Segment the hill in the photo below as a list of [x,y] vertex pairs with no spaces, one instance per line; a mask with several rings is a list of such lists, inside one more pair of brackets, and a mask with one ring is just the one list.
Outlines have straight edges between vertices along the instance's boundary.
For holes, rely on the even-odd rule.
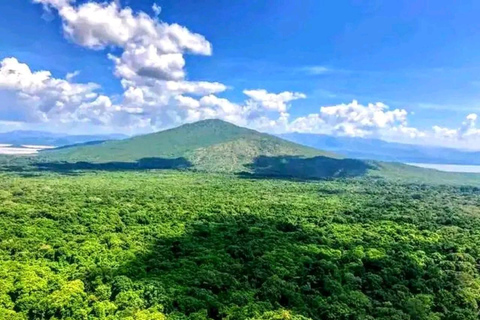
[[117,140],[127,138],[127,136],[119,134],[95,135],[70,135],[62,133],[55,133],[40,131],[17,130],[8,132],[0,133],[0,144],[9,144],[17,146],[26,145],[58,146],[57,147],[94,141]]
[[415,145],[389,142],[378,139],[372,139],[353,137],[337,137],[319,134],[291,133],[278,135],[284,139],[307,146],[333,152],[337,152],[351,158],[364,159],[369,159],[383,161],[391,161],[411,163],[416,163],[472,165],[480,165],[480,152],[472,152],[449,148]]
[[[399,180],[412,182],[450,184],[462,184],[479,185],[480,175],[455,174],[414,167],[397,163],[382,162],[369,160],[347,159],[334,153],[319,150],[291,142],[271,135],[240,127],[221,120],[205,120],[159,132],[117,141],[108,141],[97,143],[89,143],[42,151],[39,155],[31,160],[35,169],[60,172],[79,170],[106,170],[111,171],[149,169],[191,169],[204,172],[233,173],[249,178],[311,179],[320,179],[363,177],[378,179]],[[13,161],[7,159],[2,161],[4,167],[19,168]]]
[[223,172],[237,172],[245,170],[246,165],[253,163],[259,156],[273,157],[288,156],[311,157],[322,156],[332,158],[339,158],[335,154],[322,151],[290,142],[277,137],[234,125],[220,120],[206,120],[184,125],[168,130],[117,141],[107,141],[97,144],[81,145],[41,152],[39,159],[43,161],[61,161],[70,163],[85,162],[95,164],[124,162],[129,163],[168,160],[178,160],[184,163],[188,160],[189,166],[199,170]]

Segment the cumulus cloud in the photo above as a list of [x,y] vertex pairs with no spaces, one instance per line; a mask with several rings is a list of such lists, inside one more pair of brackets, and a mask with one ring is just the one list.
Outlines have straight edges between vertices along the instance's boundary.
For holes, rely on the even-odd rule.
[[70,1],[56,0],[32,0],[36,2],[57,9],[59,14],[62,19],[64,32],[70,39],[83,46],[95,49],[101,49],[112,45],[120,47],[133,43],[140,45],[155,45],[162,53],[177,53],[187,51],[197,54],[211,55],[211,45],[203,36],[191,32],[186,28],[176,24],[169,24],[157,21],[144,12],[134,13],[131,8],[121,8],[116,2],[106,3],[88,2],[78,6],[73,6]]
[[[121,79],[124,92],[115,104],[109,97],[99,93],[99,86],[94,83],[74,83],[72,74],[64,79],[54,78],[49,71],[32,71],[28,65],[21,63],[14,58],[8,58],[1,61],[0,76],[0,94],[12,96],[10,107],[2,111],[10,115],[16,115],[16,119],[4,119],[31,122],[42,122],[55,121],[63,123],[75,122],[130,127],[158,129],[210,118],[220,118],[237,124],[271,132],[304,132],[337,134],[350,136],[393,135],[414,138],[425,136],[422,131],[409,127],[407,123],[407,112],[402,109],[391,110],[385,105],[381,103],[362,105],[356,101],[346,104],[321,107],[318,113],[292,119],[289,113],[289,106],[292,101],[305,98],[303,93],[285,91],[278,93],[272,93],[265,90],[245,90],[246,100],[242,103],[235,103],[216,95],[228,89],[224,84],[212,82],[192,81],[164,81],[156,80],[140,81]],[[469,115],[461,127],[449,135],[469,136],[479,131],[475,127],[477,115]],[[434,128],[435,133],[448,135],[446,129]]]
[[360,104],[355,99],[352,103],[333,106],[323,107],[320,110],[320,115],[328,124],[332,125],[335,129],[348,135],[363,135],[367,132],[374,130],[385,128],[388,126],[398,125],[402,125],[406,123],[407,111],[403,109],[388,110],[388,106],[382,103],[371,103],[365,106]]
[[[327,127],[331,130],[342,134],[364,136],[377,129],[406,123],[406,111],[397,109],[390,112],[384,104],[373,104],[363,106],[354,101],[350,104],[335,106],[323,107],[318,115],[311,115],[290,121],[289,107],[293,101],[307,98],[303,93],[286,91],[278,93],[271,93],[263,89],[243,90],[247,100],[238,104],[216,95],[228,89],[225,85],[217,82],[187,81],[186,76],[184,54],[210,55],[212,51],[211,44],[201,35],[192,32],[186,28],[177,24],[167,24],[142,12],[134,12],[129,8],[122,8],[115,2],[106,3],[88,2],[78,5],[70,1],[52,0],[33,0],[50,8],[56,9],[63,23],[63,29],[67,38],[82,46],[96,50],[121,49],[120,54],[108,53],[115,66],[115,75],[120,79],[124,92],[117,105],[109,104],[104,101],[104,110],[113,110],[109,117],[103,116],[102,121],[110,120],[123,125],[132,125],[136,122],[158,128],[180,124],[184,122],[216,117],[228,120],[239,124],[279,131],[304,130],[315,131]],[[154,5],[153,9],[156,15],[160,13],[160,8]],[[324,73],[325,68],[316,69]]]
[[[55,0],[34,0],[34,2],[42,4],[47,7],[56,9],[63,22],[63,28],[65,35],[75,43],[88,48],[99,50],[111,47],[123,48],[123,52],[120,57],[110,56],[115,63],[117,75],[122,78],[131,79],[135,77],[150,77],[165,80],[176,80],[183,79],[185,62],[183,58],[183,53],[188,53],[204,55],[211,55],[212,51],[211,44],[201,35],[191,32],[186,28],[176,24],[170,24],[159,21],[142,12],[135,13],[129,8],[121,8],[116,2],[106,3],[88,2],[78,6],[72,5],[69,1]],[[154,10],[160,10],[157,5]]]
[[[212,46],[203,36],[175,23],[169,24],[157,19],[162,9],[156,4],[152,5],[153,16],[143,12],[135,12],[128,7],[122,8],[118,1],[104,2],[78,2],[66,0],[33,0],[52,12],[57,12],[62,22],[62,27],[65,37],[77,45],[94,50],[103,50],[114,66],[114,74],[120,81],[123,92],[111,98],[102,94],[99,85],[92,83],[78,83],[74,80],[80,71],[74,71],[63,78],[57,78],[47,71],[32,71],[28,65],[13,58],[4,59],[0,66],[0,96],[3,106],[0,110],[0,120],[43,123],[87,123],[102,126],[129,128],[146,131],[162,129],[188,122],[211,118],[220,118],[240,125],[274,133],[293,132],[303,132],[365,137],[371,136],[410,141],[435,139],[453,141],[469,141],[480,136],[476,114],[468,115],[463,123],[455,129],[436,126],[429,130],[421,130],[408,125],[409,113],[404,109],[391,109],[383,103],[371,103],[364,105],[356,101],[335,105],[319,107],[318,112],[293,118],[289,106],[297,100],[306,99],[306,94],[299,92],[285,91],[276,93],[261,89],[244,90],[245,101],[233,102],[221,96],[228,89],[227,85],[218,82],[194,81],[187,78],[185,54],[208,56],[212,54]],[[303,70],[317,74],[333,72],[325,66],[314,66]]]
[[480,130],[476,126],[478,117],[477,114],[472,114],[468,115],[462,125],[458,131],[458,133],[461,138],[465,138],[471,136],[479,136],[480,134]]
[[399,109],[389,110],[388,106],[382,103],[372,103],[363,105],[354,100],[352,103],[321,107],[319,113],[309,115],[295,119],[289,127],[290,131],[308,132],[329,133],[350,136],[359,136],[361,137],[375,134],[381,131],[391,130],[396,127],[398,132],[407,132],[407,118],[408,112],[403,109]]
[[28,65],[21,63],[15,58],[6,58],[0,62],[0,94],[4,102],[9,101],[2,110],[6,116],[13,115],[16,121],[37,122],[43,122],[53,119],[58,121],[79,120],[83,121],[92,120],[96,122],[100,121],[102,114],[113,106],[109,98],[98,93],[99,86],[94,83],[74,83],[64,79],[54,78],[49,71],[39,71],[33,72]]
[[[177,24],[169,24],[159,21],[156,17],[160,12],[160,8],[157,4],[152,7],[155,18],[143,12],[134,12],[129,8],[122,8],[115,2],[106,3],[88,2],[78,5],[72,2],[55,0],[33,0],[57,11],[63,23],[63,30],[67,38],[81,46],[97,50],[107,50],[109,59],[115,64],[115,75],[120,79],[124,92],[116,106],[109,108],[114,110],[109,119],[117,124],[133,126],[137,122],[143,125],[149,125],[154,129],[167,127],[208,118],[220,118],[243,125],[268,122],[266,115],[276,115],[280,118],[288,118],[289,103],[295,100],[305,98],[305,94],[294,92],[269,93],[265,90],[244,90],[248,100],[237,104],[216,95],[228,89],[226,85],[216,82],[194,81],[186,80],[185,54],[212,55],[212,45],[201,35],[192,32],[186,28]],[[111,48],[120,48],[120,53],[112,53]]]
[[480,128],[477,128],[477,123],[478,115],[473,113],[468,115],[462,123],[460,127],[454,129],[445,127],[435,126],[433,127],[433,131],[437,137],[438,137],[450,140],[460,140],[467,141],[476,138],[480,138]]
[[123,8],[116,2],[88,2],[78,5],[73,2],[56,0],[32,0],[48,8],[57,10],[63,24],[63,30],[66,37],[77,44],[95,50],[109,50],[108,56],[115,66],[115,75],[120,79],[124,92],[110,119],[118,125],[135,125],[135,122],[157,128],[179,124],[194,118],[193,114],[201,118],[218,115],[211,112],[211,106],[205,106],[205,112],[185,110],[184,106],[195,104],[190,96],[207,97],[224,91],[228,88],[219,82],[187,81],[186,76],[184,54],[211,55],[212,51],[211,44],[201,35],[192,32],[183,26],[161,22],[156,18],[162,9],[157,5],[152,6],[155,16],[154,18],[143,12],[135,12],[128,7]]

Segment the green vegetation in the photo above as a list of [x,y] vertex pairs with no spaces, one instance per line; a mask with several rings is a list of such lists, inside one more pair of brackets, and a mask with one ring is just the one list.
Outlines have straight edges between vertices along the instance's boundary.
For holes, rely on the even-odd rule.
[[0,156],[0,169],[7,171],[36,171],[73,172],[80,170],[105,170],[109,171],[128,170],[175,169],[221,173],[232,173],[252,177],[285,177],[304,180],[342,178],[367,177],[414,182],[423,182],[445,184],[469,184],[476,185],[480,184],[480,175],[453,174],[418,168],[400,164],[361,160],[345,159],[340,156],[296,144],[273,136],[237,126],[220,120],[206,120],[172,129],[119,141],[96,142],[77,145],[46,151],[35,157],[18,157]]
[[39,174],[23,178],[24,172],[0,175],[0,319],[16,320],[35,319],[127,319],[131,320],[184,319],[296,319],[346,319],[449,320],[478,319],[480,296],[480,190],[472,187],[434,186],[361,179],[303,182],[275,179],[247,179],[232,175],[167,171],[103,172],[56,174]]
[[237,126],[220,120],[206,120],[185,125],[173,129],[119,141],[108,141],[100,144],[75,146],[56,150],[43,152],[41,157],[43,161],[64,161],[72,163],[79,162],[105,163],[110,162],[134,162],[143,159],[184,159],[197,169],[202,170],[229,172],[242,171],[245,165],[253,162],[257,156],[277,156],[292,155],[309,157],[320,156],[336,157],[332,154],[296,144],[273,136]]
[[[449,320],[478,319],[480,310],[480,190],[463,184],[479,185],[479,175],[452,174],[392,163],[346,159],[217,120],[208,120],[157,133],[124,140],[78,145],[45,152],[36,157],[0,156],[0,266],[0,320],[116,320],[180,320],[185,319],[272,320],[276,319],[315,320],[387,319],[406,320]],[[180,169],[162,171],[151,169]]]

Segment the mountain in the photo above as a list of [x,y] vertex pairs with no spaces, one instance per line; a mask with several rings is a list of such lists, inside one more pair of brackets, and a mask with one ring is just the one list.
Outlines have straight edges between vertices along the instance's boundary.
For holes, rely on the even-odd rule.
[[377,139],[371,139],[348,137],[336,137],[318,134],[291,133],[278,136],[284,139],[307,146],[342,154],[350,158],[365,159],[369,159],[383,161],[391,161],[409,163],[417,163],[473,165],[480,165],[480,152],[470,152],[449,148],[415,145],[388,142]]
[[40,131],[31,131],[20,130],[3,133],[0,133],[0,144],[8,144],[20,146],[23,145],[32,145],[57,146],[57,147],[94,141],[117,140],[126,138],[127,136],[119,134],[99,135],[71,135],[59,133],[55,133]]
[[320,157],[339,158],[335,154],[318,150],[290,142],[277,137],[237,126],[221,120],[205,120],[199,122],[183,125],[173,129],[117,141],[107,141],[97,144],[82,145],[45,151],[41,152],[39,159],[46,161],[61,161],[70,163],[87,162],[91,164],[113,163],[123,166],[119,163],[130,163],[135,162],[145,166],[150,163],[166,165],[165,160],[177,160],[184,166],[190,166],[199,170],[226,172],[239,172],[244,170],[261,156],[266,157],[294,156],[301,157]]
[[0,167],[8,171],[40,170],[67,173],[78,170],[106,170],[110,171],[156,169],[186,169],[218,173],[232,173],[249,178],[314,179],[365,177],[375,179],[401,180],[409,182],[480,185],[480,175],[468,174],[455,174],[414,167],[398,163],[343,158],[335,153],[320,150],[285,140],[275,136],[240,127],[221,120],[206,120],[159,132],[116,141],[93,142],[42,151],[34,157],[0,157]]

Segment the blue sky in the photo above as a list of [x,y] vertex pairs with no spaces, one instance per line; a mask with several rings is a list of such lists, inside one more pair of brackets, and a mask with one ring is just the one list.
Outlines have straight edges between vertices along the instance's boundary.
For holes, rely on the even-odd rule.
[[[82,24],[60,14],[66,7],[79,17],[88,1],[41,0],[0,1],[0,59],[13,58],[29,67],[32,74],[45,69],[51,72],[50,79],[65,79],[67,73],[80,72],[70,82],[85,84],[92,82],[98,87],[92,90],[99,96],[106,96],[119,111],[118,115],[104,108],[87,115],[78,113],[79,103],[68,106],[68,116],[60,115],[63,109],[53,110],[42,104],[33,111],[19,95],[28,88],[9,85],[0,86],[0,130],[4,131],[16,126],[23,128],[100,132],[125,130],[130,133],[151,131],[203,118],[217,117],[266,131],[300,131],[347,135],[372,136],[399,141],[448,145],[478,148],[475,113],[480,113],[480,63],[478,57],[480,42],[480,1],[362,1],[358,0],[322,1],[315,0],[289,1],[274,0],[266,1],[207,0],[117,1],[116,13],[131,8],[134,19],[141,12],[147,13],[155,23],[177,24],[202,37],[211,45],[212,51],[192,52],[187,48],[177,49],[185,61],[183,77],[158,78],[154,81],[201,81],[224,84],[225,89],[205,92],[211,99],[193,108],[212,108],[195,116],[185,113],[182,105],[173,105],[170,100],[178,100],[175,95],[168,93],[168,101],[162,111],[138,102],[125,102],[125,92],[130,87],[146,91],[147,82],[141,72],[133,78],[118,74],[115,64],[108,54],[119,57],[127,51],[128,41],[139,43],[134,36],[119,44],[112,34],[91,36],[104,37],[101,48],[93,47],[85,35],[100,25],[102,21],[88,21]],[[378,121],[375,107],[368,110],[368,103],[383,103],[380,112],[404,110],[408,113],[388,114]],[[216,111],[228,102],[241,111]],[[202,96],[183,91],[177,94],[200,101]],[[47,96],[49,106],[65,92]],[[265,90],[264,94],[245,95],[244,90]],[[104,10],[109,2],[97,2],[98,10]],[[158,17],[151,7],[155,4],[162,8]],[[338,107],[319,112],[320,107]],[[122,79],[130,81],[128,85],[121,86]],[[304,119],[310,115],[309,119],[318,118],[315,123]],[[282,93],[292,93],[281,97],[274,96]],[[148,46],[147,40],[142,40],[142,46]],[[351,116],[356,112],[365,116]],[[421,134],[412,134],[414,128]],[[74,29],[70,34],[66,26]]]

